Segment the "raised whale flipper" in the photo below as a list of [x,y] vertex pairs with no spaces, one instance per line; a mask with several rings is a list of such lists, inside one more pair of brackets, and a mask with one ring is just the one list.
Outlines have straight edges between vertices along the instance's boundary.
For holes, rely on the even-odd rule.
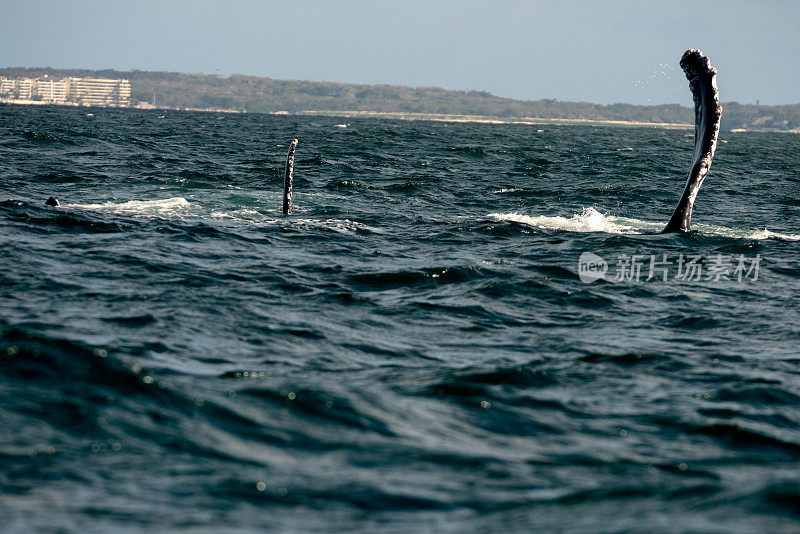
[[283,201],[283,215],[290,214],[292,207],[293,170],[295,149],[298,143],[298,139],[293,139],[290,144],[285,170],[284,190]]
[[698,192],[711,164],[716,148],[722,110],[719,104],[718,91],[716,84],[717,70],[710,66],[709,59],[698,50],[690,49],[683,54],[680,64],[686,74],[693,95],[695,108],[695,130],[693,164],[683,194],[670,220],[662,233],[689,231],[691,222],[692,210]]

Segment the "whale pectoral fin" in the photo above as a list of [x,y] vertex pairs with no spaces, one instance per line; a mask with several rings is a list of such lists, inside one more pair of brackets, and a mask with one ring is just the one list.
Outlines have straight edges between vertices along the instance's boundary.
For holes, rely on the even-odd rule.
[[695,137],[692,167],[680,200],[671,218],[662,233],[690,231],[693,204],[713,159],[716,148],[722,111],[719,101],[716,79],[717,70],[710,66],[709,59],[698,50],[690,49],[684,53],[680,63],[687,77],[693,96],[695,108]]
[[291,213],[292,207],[293,177],[294,156],[296,147],[298,143],[298,139],[293,139],[290,144],[285,170],[284,190],[283,199],[283,205],[282,210],[284,215]]

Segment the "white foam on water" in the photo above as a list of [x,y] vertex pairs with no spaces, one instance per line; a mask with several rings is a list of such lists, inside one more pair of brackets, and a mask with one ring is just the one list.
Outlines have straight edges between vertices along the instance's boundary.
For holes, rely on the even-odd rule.
[[753,240],[759,240],[774,239],[792,241],[800,241],[800,234],[786,234],[770,231],[765,228],[761,230],[737,229],[708,225],[698,224],[692,227],[702,234]]
[[212,211],[209,216],[210,218],[224,220],[261,220],[266,217],[260,212],[256,210],[244,209],[238,209],[240,210],[224,211]]
[[222,222],[228,221],[259,226],[291,226],[314,230],[330,231],[343,234],[356,234],[360,232],[383,233],[382,229],[347,219],[321,219],[286,217],[278,216],[276,210],[265,213],[252,209],[210,209],[197,203],[190,204],[184,197],[175,197],[166,199],[145,201],[131,201],[120,203],[110,202],[91,204],[67,204],[62,206],[68,208],[107,212],[148,218],[153,217],[183,220],[202,220],[207,222],[211,219]]
[[190,206],[189,202],[183,197],[174,197],[165,199],[144,201],[135,200],[121,203],[109,202],[98,204],[66,204],[65,207],[101,211],[109,211],[117,213],[121,213],[142,215],[161,216],[183,211]]
[[531,216],[515,213],[505,214],[493,213],[488,216],[501,221],[511,221],[545,229],[562,230],[574,232],[601,232],[621,234],[628,233],[633,233],[637,230],[650,230],[650,223],[642,221],[607,216],[590,207],[583,209],[581,213],[568,218],[560,216]]
[[347,219],[329,219],[321,220],[301,218],[278,218],[264,222],[268,225],[284,225],[299,226],[317,230],[327,230],[345,234],[353,234],[359,231],[367,231],[373,233],[383,233],[382,229]]
[[[599,232],[618,234],[637,234],[662,231],[666,223],[640,220],[638,219],[606,215],[593,208],[583,208],[581,213],[568,218],[559,216],[531,216],[515,213],[502,214],[492,213],[487,216],[499,221],[512,221],[540,228],[584,233]],[[703,224],[693,224],[693,230],[704,235],[756,240],[775,239],[794,241],[800,241],[800,234],[784,234],[770,231],[766,228],[762,230],[737,229]]]

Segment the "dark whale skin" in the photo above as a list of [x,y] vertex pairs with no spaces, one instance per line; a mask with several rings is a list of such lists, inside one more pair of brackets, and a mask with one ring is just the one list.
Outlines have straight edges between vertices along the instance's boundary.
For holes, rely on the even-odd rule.
[[709,169],[716,150],[722,110],[719,101],[716,79],[717,70],[711,66],[708,58],[700,50],[690,49],[683,54],[680,64],[686,74],[693,96],[695,108],[695,128],[694,151],[692,165],[682,196],[671,218],[662,233],[686,232],[690,230],[693,205],[703,181]]

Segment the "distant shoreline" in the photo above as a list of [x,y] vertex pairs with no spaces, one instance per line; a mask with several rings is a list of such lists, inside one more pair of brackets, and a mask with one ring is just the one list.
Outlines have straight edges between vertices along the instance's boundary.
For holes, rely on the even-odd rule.
[[89,109],[126,109],[183,111],[216,113],[239,114],[244,114],[246,111],[235,109],[217,108],[213,107],[205,108],[155,106],[146,102],[133,105],[122,106],[118,105],[97,105],[81,104],[73,102],[51,102],[23,99],[14,99],[0,98],[0,104],[6,104],[23,106],[27,105],[46,106],[54,106]]
[[[414,121],[427,121],[452,123],[501,124],[511,124],[535,126],[554,125],[569,126],[573,125],[621,127],[628,128],[658,128],[670,130],[692,130],[695,125],[686,123],[676,123],[621,120],[587,119],[573,118],[569,119],[534,117],[500,117],[479,115],[365,111],[349,110],[304,110],[295,112],[284,111],[270,112],[254,112],[250,114],[260,114],[294,116],[311,116],[353,118],[373,118]],[[179,107],[143,105],[121,106],[92,106],[69,103],[58,103],[24,100],[0,99],[0,105],[18,105],[55,106],[87,109],[134,109],[148,111],[179,111],[209,113],[244,114],[249,112],[236,109]],[[777,130],[773,129],[755,129],[736,128],[723,131],[734,133],[759,132],[764,133],[779,133],[800,134],[800,129]]]
[[[589,125],[623,127],[643,127],[669,129],[691,129],[694,122],[694,108],[678,104],[638,105],[626,103],[603,104],[561,101],[557,99],[519,100],[497,96],[485,91],[444,89],[439,87],[416,87],[376,84],[354,84],[300,80],[283,80],[238,74],[226,76],[170,72],[0,67],[0,98],[26,98],[34,80],[43,85],[42,100],[57,100],[48,83],[52,80],[83,78],[128,80],[130,84],[130,104],[142,108],[198,110],[217,112],[269,113],[382,118],[404,120],[428,120],[446,122],[469,122],[489,124]],[[723,101],[722,130],[727,131],[747,131],[800,133],[800,103],[770,106]]]
[[354,118],[379,118],[405,120],[413,121],[418,120],[458,123],[505,124],[542,125],[585,125],[635,127],[648,127],[687,130],[693,129],[694,125],[686,123],[647,122],[620,120],[576,119],[567,119],[532,117],[495,117],[476,115],[461,115],[395,112],[354,111],[325,110],[304,110],[296,114],[303,115]]

